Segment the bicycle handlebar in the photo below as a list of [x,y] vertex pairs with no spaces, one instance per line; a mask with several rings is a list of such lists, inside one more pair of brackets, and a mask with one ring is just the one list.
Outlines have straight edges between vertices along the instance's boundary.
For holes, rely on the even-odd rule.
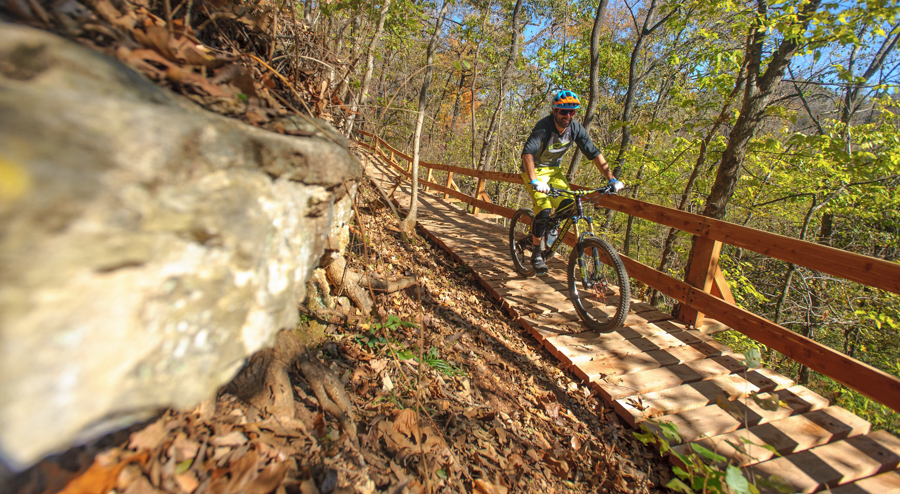
[[558,189],[551,186],[548,195],[554,197],[558,197],[564,194],[574,196],[586,196],[595,193],[616,195],[615,188],[610,185],[605,186],[593,189],[576,190],[562,189]]

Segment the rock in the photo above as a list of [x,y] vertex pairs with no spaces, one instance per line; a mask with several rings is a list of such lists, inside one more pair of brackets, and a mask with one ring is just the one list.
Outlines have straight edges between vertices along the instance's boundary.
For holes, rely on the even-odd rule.
[[349,194],[362,171],[343,146],[321,136],[291,137],[268,132],[204,111],[185,99],[160,88],[116,60],[45,32],[0,22],[0,458],[17,471],[47,455],[146,418],[166,407],[189,408],[209,398],[235,375],[250,354],[272,344],[278,329],[295,327],[308,280],[323,253],[329,232],[336,247],[351,213]]

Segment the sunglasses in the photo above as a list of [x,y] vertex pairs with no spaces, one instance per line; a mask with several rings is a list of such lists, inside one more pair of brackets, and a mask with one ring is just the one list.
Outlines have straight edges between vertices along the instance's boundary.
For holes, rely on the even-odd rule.
[[573,115],[575,114],[577,110],[573,109],[557,109],[558,113],[565,116],[569,115]]

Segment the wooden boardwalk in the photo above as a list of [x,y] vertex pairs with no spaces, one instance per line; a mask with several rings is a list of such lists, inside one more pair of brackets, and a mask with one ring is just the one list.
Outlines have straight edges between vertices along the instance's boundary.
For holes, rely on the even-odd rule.
[[[670,316],[635,298],[623,328],[607,333],[586,332],[568,299],[564,259],[550,259],[548,276],[524,278],[514,272],[509,253],[507,229],[477,218],[441,198],[440,194],[419,193],[418,223],[428,237],[472,270],[483,288],[571,372],[598,393],[633,427],[645,423],[656,430],[650,419],[676,424],[683,441],[675,449],[682,453],[690,451],[689,443],[697,442],[725,457],[728,461],[762,477],[779,476],[797,492],[872,493],[900,493],[900,439],[884,431],[872,431],[869,423],[768,368],[747,369],[744,357],[709,336],[730,329],[712,320],[698,330],[690,329]],[[397,174],[385,164],[370,166],[367,171],[386,190],[393,188]],[[396,189],[393,199],[406,210],[410,200],[408,183]],[[776,405],[764,408],[753,399],[751,393]],[[770,445],[777,453],[758,445]]]

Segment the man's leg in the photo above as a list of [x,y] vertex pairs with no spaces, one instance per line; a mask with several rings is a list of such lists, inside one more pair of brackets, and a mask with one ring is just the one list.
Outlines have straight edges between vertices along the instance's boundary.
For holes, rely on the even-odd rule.
[[531,260],[532,265],[538,275],[546,274],[549,270],[544,260],[542,253],[541,243],[547,228],[551,214],[551,208],[540,210],[535,217],[535,222],[532,229],[533,248]]
[[[528,175],[524,171],[521,175],[533,202],[533,209],[535,213],[535,220],[532,229],[533,249],[531,262],[537,274],[542,275],[549,271],[542,254],[541,243],[549,223],[552,209],[561,200],[536,191],[530,186]],[[536,168],[536,176],[543,181],[562,180],[562,184],[566,186],[565,178],[559,169]]]

